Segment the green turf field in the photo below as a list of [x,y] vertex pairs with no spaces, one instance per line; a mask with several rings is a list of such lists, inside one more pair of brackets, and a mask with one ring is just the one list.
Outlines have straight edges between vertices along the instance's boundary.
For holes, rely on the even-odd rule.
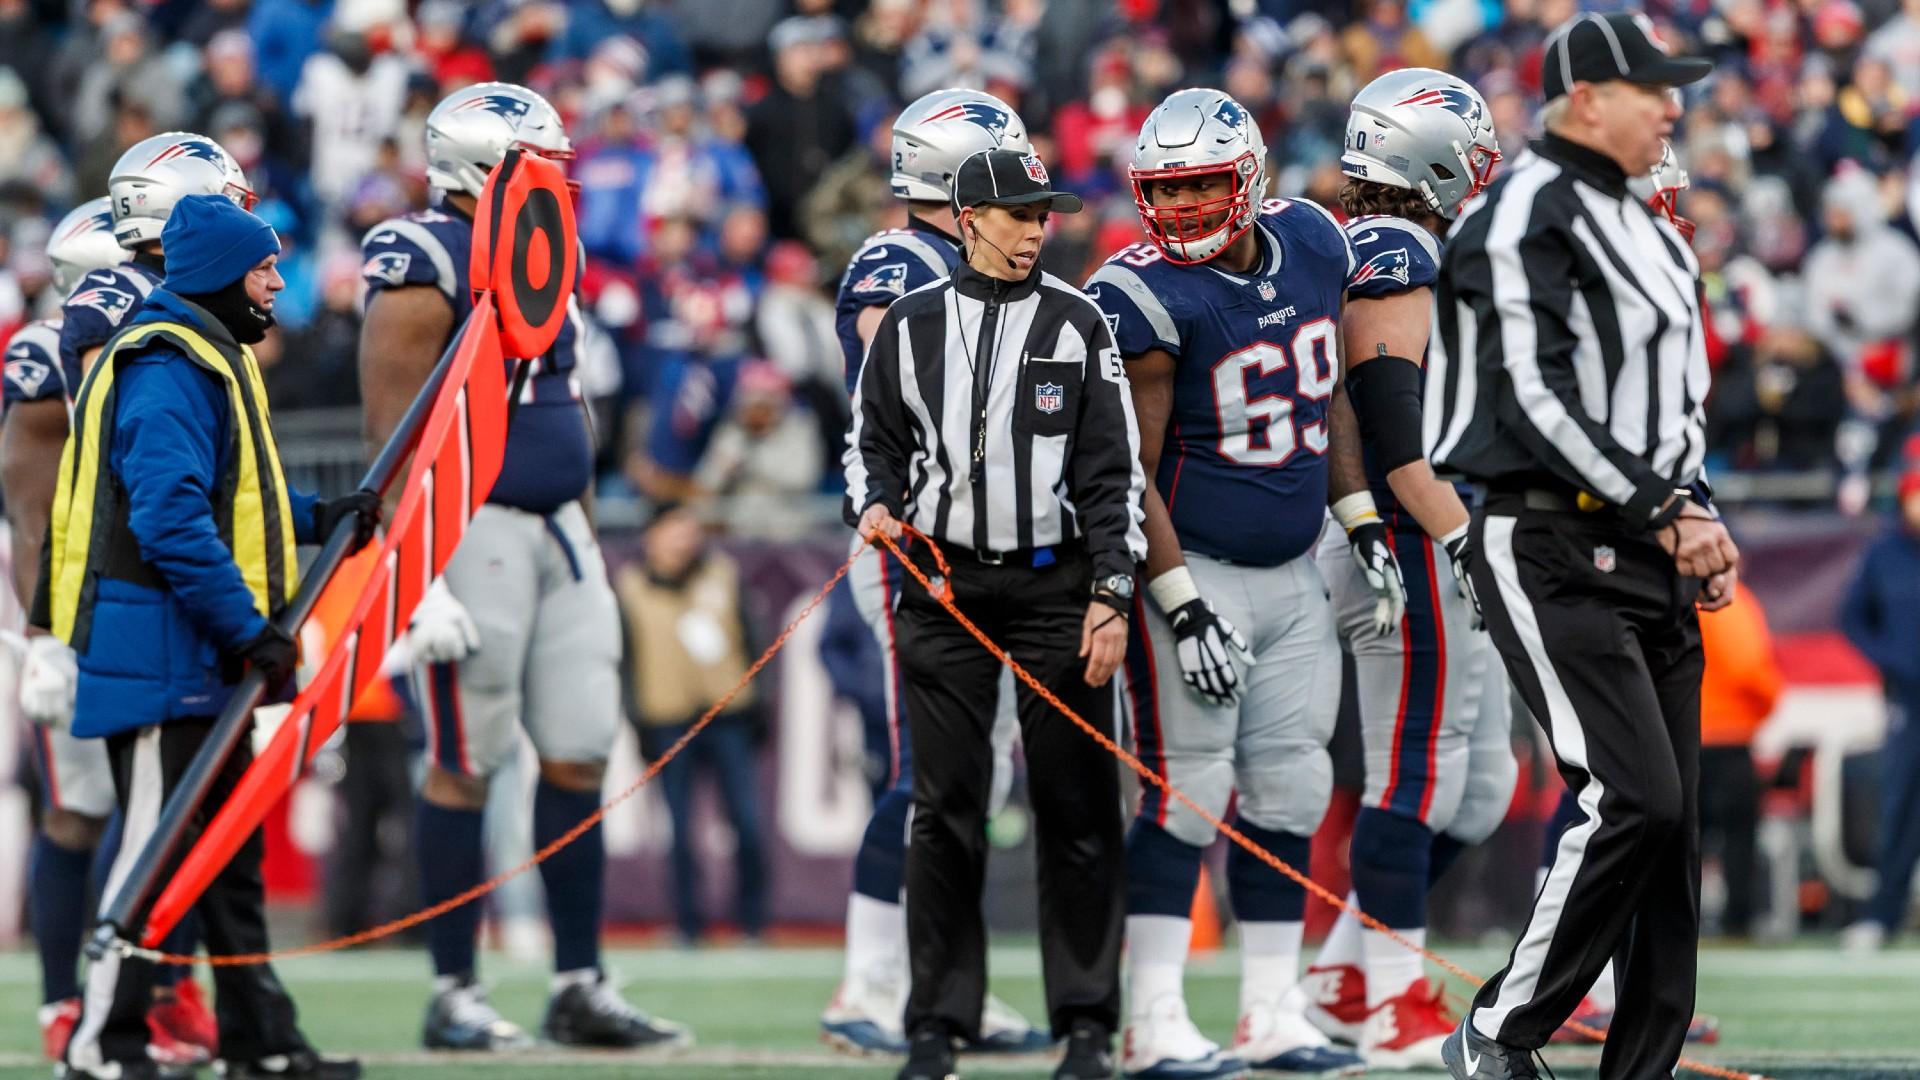
[[[544,1050],[512,1057],[452,1057],[420,1053],[417,1042],[426,967],[423,955],[391,951],[351,953],[289,961],[280,970],[300,1002],[305,1030],[324,1048],[364,1054],[369,1076],[409,1080],[582,1080],[607,1076],[661,1080],[885,1078],[893,1073],[888,1062],[844,1058],[816,1040],[817,1015],[838,980],[838,952],[814,949],[676,951],[619,951],[610,962],[638,1004],[692,1025],[699,1041],[694,1051],[671,1059],[562,1054]],[[1708,949],[1702,957],[1701,1008],[1722,1019],[1722,1042],[1699,1055],[1712,1063],[1794,1080],[1834,1077],[1920,1077],[1920,949],[1848,958],[1827,947]],[[47,1076],[37,1061],[37,968],[30,954],[0,954],[0,1016],[0,1079]],[[1188,977],[1193,1013],[1207,1034],[1226,1041],[1235,1019],[1237,960],[1230,952],[1201,961]],[[482,963],[506,1015],[530,1027],[537,1025],[545,987],[544,971],[490,957]],[[996,991],[1031,1017],[1042,1015],[1036,950],[1030,947],[997,947],[992,964]],[[1046,1078],[1049,1060],[962,1059],[963,1075],[1015,1078]],[[1595,1051],[1554,1052],[1548,1059],[1561,1077],[1594,1077]],[[1484,947],[1452,953],[1472,970],[1491,973],[1504,956]]]

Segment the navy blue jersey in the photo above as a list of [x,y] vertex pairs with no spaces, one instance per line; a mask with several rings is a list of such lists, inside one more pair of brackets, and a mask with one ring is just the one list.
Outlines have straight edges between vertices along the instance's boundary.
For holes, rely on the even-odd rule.
[[864,350],[856,329],[859,314],[870,307],[887,308],[896,299],[927,284],[947,278],[962,259],[958,242],[942,231],[910,217],[908,228],[884,230],[868,238],[851,259],[842,279],[836,301],[836,327],[843,351],[846,386],[850,398],[857,388]]
[[1154,480],[1185,550],[1246,565],[1275,567],[1310,550],[1325,519],[1327,492],[1327,407],[1338,378],[1338,322],[1343,294],[1358,264],[1345,234],[1326,209],[1304,199],[1266,202],[1255,225],[1261,261],[1246,275],[1230,274],[1209,264],[1184,266],[1168,262],[1153,244],[1135,244],[1117,253],[1090,278],[1085,289],[1105,313],[1122,354],[1131,359],[1156,348],[1175,357],[1172,409]]
[[[1348,295],[1352,299],[1378,299],[1434,285],[1438,278],[1439,246],[1431,232],[1403,218],[1373,214],[1348,221],[1346,230],[1356,253],[1358,268],[1349,283]],[[1371,446],[1362,446],[1367,479],[1381,517],[1393,528],[1420,530],[1420,526],[1410,513],[1403,511],[1373,453]],[[1424,357],[1416,357],[1421,362],[1424,381]]]
[[[512,420],[502,470],[488,501],[537,513],[549,513],[583,495],[592,479],[592,449],[582,404],[577,370],[583,323],[576,301],[569,297],[568,314],[554,346],[545,357],[537,358]],[[370,229],[362,241],[362,277],[369,290],[425,285],[437,288],[453,309],[456,330],[473,308],[468,271],[473,224],[466,216],[438,208],[389,219]]]
[[112,336],[129,323],[154,287],[162,281],[162,274],[141,262],[130,261],[110,268],[91,271],[81,279],[63,302],[59,346],[60,361],[76,392],[83,369],[81,361],[85,353],[103,347]]
[[29,323],[17,330],[6,346],[4,365],[4,405],[8,408],[17,403],[47,400],[62,400],[69,403],[79,384],[77,374],[62,366],[59,355],[60,322],[56,320],[40,320]]

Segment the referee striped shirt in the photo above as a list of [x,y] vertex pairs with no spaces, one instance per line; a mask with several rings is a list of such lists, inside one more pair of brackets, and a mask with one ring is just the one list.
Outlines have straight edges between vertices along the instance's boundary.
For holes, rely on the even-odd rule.
[[1694,254],[1675,229],[1629,191],[1625,173],[1610,157],[1551,134],[1468,206],[1447,241],[1435,301],[1435,335],[1429,354],[1424,440],[1435,467],[1499,489],[1532,486],[1581,489],[1621,509],[1632,520],[1650,520],[1675,489],[1699,480],[1705,447],[1704,406],[1709,380]]
[[1076,287],[1038,270],[1019,282],[1000,281],[962,264],[949,277],[908,294],[889,306],[861,368],[845,460],[849,524],[876,503],[941,543],[993,553],[1034,548],[1085,538],[1097,577],[1131,573],[1145,554],[1143,497],[1145,484],[1129,387],[1108,325],[1100,309]]

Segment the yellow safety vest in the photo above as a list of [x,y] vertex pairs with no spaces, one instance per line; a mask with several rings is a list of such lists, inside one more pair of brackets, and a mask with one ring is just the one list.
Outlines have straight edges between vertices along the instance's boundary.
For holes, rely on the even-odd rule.
[[213,508],[220,537],[231,552],[260,614],[272,618],[290,601],[297,584],[294,523],[278,452],[270,429],[268,404],[261,374],[251,350],[227,337],[215,339],[184,323],[154,322],[131,325],[110,340],[84,379],[74,407],[72,427],[62,453],[50,523],[47,589],[53,633],[85,653],[98,581],[104,577],[164,588],[160,574],[143,560],[130,527],[127,491],[109,464],[116,398],[114,383],[122,356],[163,342],[221,379],[227,390],[234,422],[229,429],[228,465],[215,490]]

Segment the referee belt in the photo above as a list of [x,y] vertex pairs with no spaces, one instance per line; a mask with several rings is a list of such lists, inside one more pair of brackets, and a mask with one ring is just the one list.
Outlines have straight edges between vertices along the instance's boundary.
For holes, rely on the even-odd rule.
[[964,557],[984,565],[1041,568],[1050,566],[1077,549],[1078,545],[1059,544],[1006,550],[981,549],[963,545],[943,543],[940,548],[949,558]]
[[1540,511],[1590,514],[1602,511],[1617,511],[1617,507],[1583,490],[1568,487],[1558,488],[1526,486],[1521,487],[1489,489],[1487,501],[1489,508],[1513,507],[1517,503],[1526,509]]

